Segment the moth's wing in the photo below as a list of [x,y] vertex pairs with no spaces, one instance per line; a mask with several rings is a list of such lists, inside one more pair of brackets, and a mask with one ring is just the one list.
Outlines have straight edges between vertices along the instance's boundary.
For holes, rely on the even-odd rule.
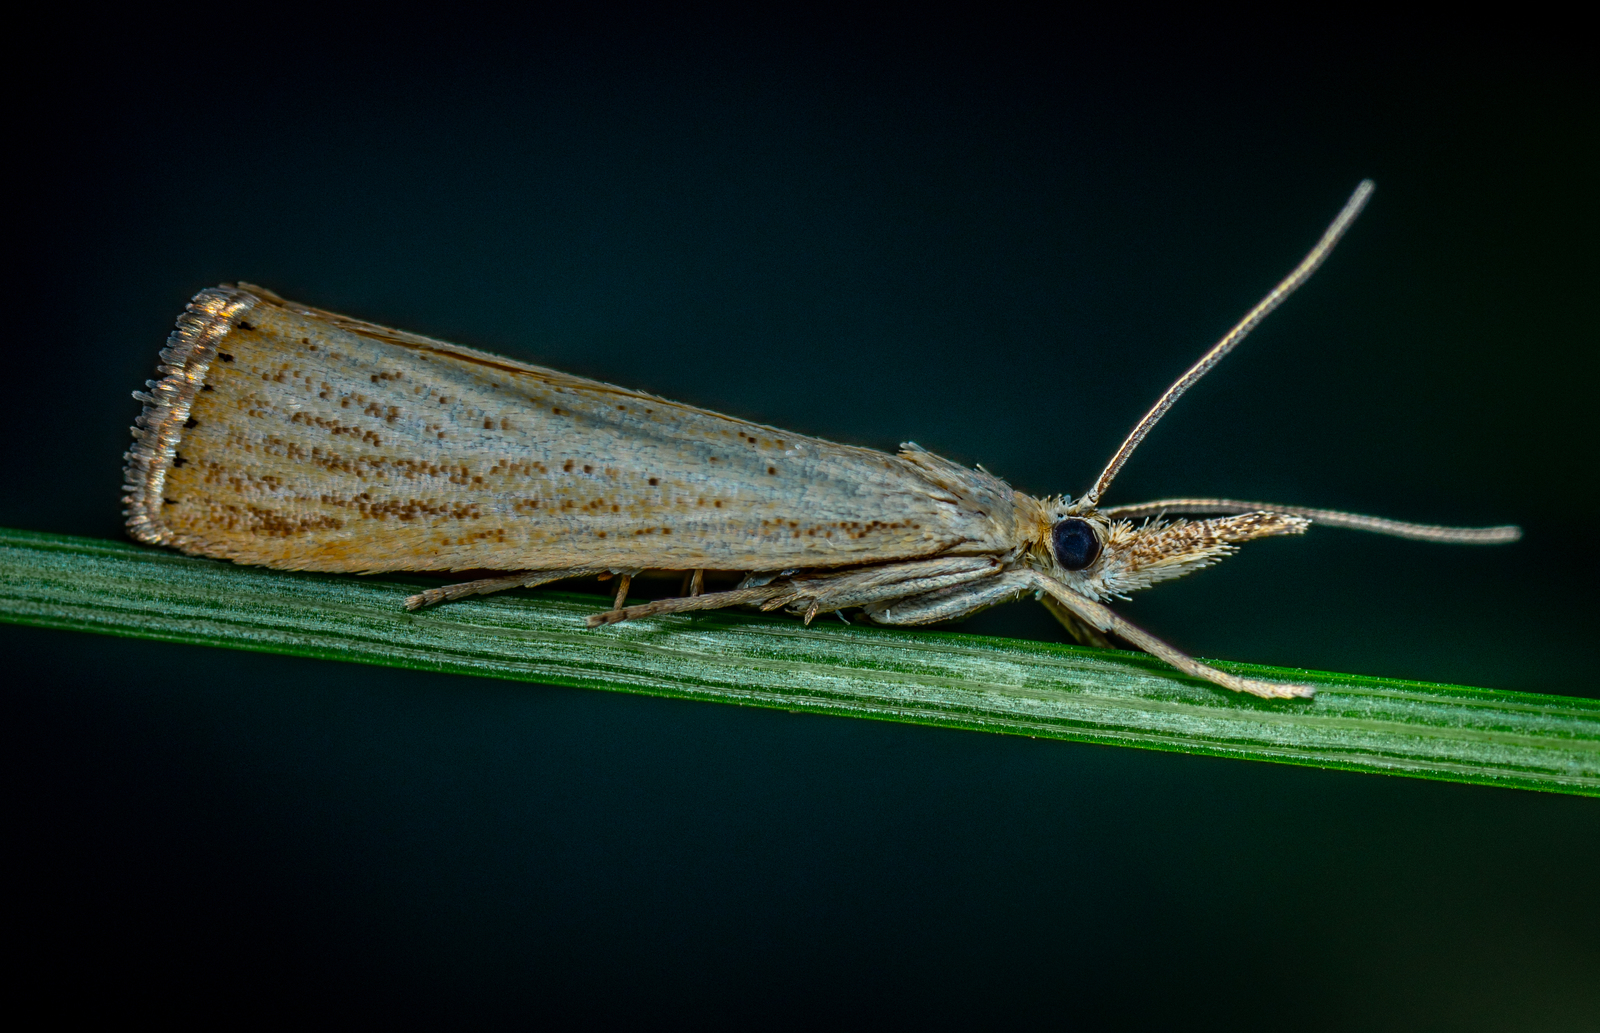
[[165,376],[148,398],[128,467],[129,528],[136,537],[193,553],[282,568],[345,571],[598,567],[745,570],[826,567],[953,553],[1004,553],[1014,541],[1014,492],[1003,482],[915,449],[897,456],[796,435],[628,390],[291,304],[259,289],[218,288],[198,295],[163,354]]

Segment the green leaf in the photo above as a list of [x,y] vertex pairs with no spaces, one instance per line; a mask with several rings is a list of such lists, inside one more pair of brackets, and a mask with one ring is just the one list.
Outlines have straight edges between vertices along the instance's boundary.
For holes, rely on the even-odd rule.
[[583,618],[606,604],[595,597],[545,591],[518,592],[457,602],[412,615],[400,606],[415,584],[355,577],[285,573],[197,559],[137,545],[0,529],[0,620],[20,624],[499,678],[673,696],[1005,733],[1600,796],[1600,701],[1225,663],[1217,665],[1237,673],[1312,682],[1320,688],[1315,700],[1260,701],[1186,678],[1144,655],[942,632],[895,630],[724,612],[665,616],[588,631]]

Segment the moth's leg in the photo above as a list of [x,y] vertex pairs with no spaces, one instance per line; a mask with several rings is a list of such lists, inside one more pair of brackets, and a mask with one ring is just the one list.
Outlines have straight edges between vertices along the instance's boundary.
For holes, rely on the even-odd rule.
[[1000,563],[992,557],[956,557],[892,564],[834,574],[806,575],[795,577],[786,582],[787,591],[761,604],[764,610],[785,606],[803,614],[807,623],[820,613],[918,595],[994,576],[1000,572]]
[[[742,605],[758,605],[767,610],[788,606],[805,614],[808,623],[817,613],[864,605],[875,600],[917,594],[947,585],[990,576],[1000,568],[997,561],[989,557],[955,557],[893,564],[836,573],[790,576],[751,576],[746,585],[731,591],[669,599],[590,616],[590,627],[657,614]],[[749,581],[763,582],[751,586]]]
[[976,584],[958,586],[868,608],[868,615],[878,623],[902,625],[923,624],[960,617],[984,608],[1018,598],[1029,591],[1041,591],[1068,614],[1098,632],[1109,631],[1184,672],[1236,691],[1241,691],[1268,698],[1310,697],[1316,691],[1310,686],[1268,682],[1234,676],[1197,661],[1121,618],[1104,605],[1082,596],[1060,582],[1034,571],[1012,571]]
[[423,607],[470,596],[489,594],[521,587],[532,587],[558,580],[610,573],[600,568],[567,568],[554,570],[527,572],[506,576],[454,584],[428,590],[405,598],[404,605],[407,610],[414,611]]
[[1263,681],[1239,677],[1219,670],[1192,658],[1120,617],[1104,605],[1079,594],[1055,579],[1031,570],[1029,574],[1037,587],[1077,617],[1102,632],[1110,632],[1192,676],[1204,679],[1226,688],[1267,698],[1312,697],[1315,693],[1313,686]]
[[1062,625],[1077,643],[1083,645],[1106,649],[1113,647],[1109,639],[1099,631],[1078,617],[1049,594],[1041,594],[1039,601]]
[[876,623],[891,625],[919,625],[960,618],[1001,603],[1012,601],[1035,589],[1030,572],[1012,571],[989,577],[979,581],[949,586],[917,594],[908,594],[878,602],[865,608],[867,616]]
[[619,576],[613,606],[614,610],[622,608],[627,596],[628,591],[631,585],[631,574],[624,573]]
[[722,608],[740,605],[759,604],[786,590],[787,585],[768,585],[689,597],[672,598],[591,615],[587,619],[587,626],[591,628],[644,617],[669,613]]
[[704,592],[704,568],[698,568],[684,571],[680,584],[679,596],[686,597],[698,596]]

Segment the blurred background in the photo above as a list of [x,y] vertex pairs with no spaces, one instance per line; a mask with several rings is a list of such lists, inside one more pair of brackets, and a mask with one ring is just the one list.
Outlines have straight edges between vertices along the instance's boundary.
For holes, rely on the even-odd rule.
[[[1081,493],[1158,394],[1300,258],[1362,177],[1378,181],[1376,198],[1322,272],[1169,415],[1125,469],[1107,503],[1206,494],[1338,508],[1425,522],[1524,525],[1524,542],[1494,549],[1426,545],[1332,530],[1252,544],[1226,563],[1120,606],[1136,623],[1201,656],[1590,697],[1598,616],[1585,530],[1597,501],[1594,80],[1557,24],[1478,35],[1166,22],[966,23],[838,15],[645,17],[620,9],[500,26],[233,17],[56,27],[26,38],[13,152],[9,474],[0,490],[0,526],[120,538],[120,469],[139,389],[183,303],[203,286],[246,279],[308,303],[823,437],[886,449],[908,439],[1036,493]],[[3,627],[22,929],[39,974],[81,984],[61,1005],[211,1012],[242,991],[261,1009],[345,1008],[469,1023],[566,1011],[987,1015],[1023,1010],[1097,1026],[1204,1015],[1309,1028],[1597,1028],[1595,801],[400,672]],[[980,633],[1060,639],[1042,608],[1014,604],[966,623]]]

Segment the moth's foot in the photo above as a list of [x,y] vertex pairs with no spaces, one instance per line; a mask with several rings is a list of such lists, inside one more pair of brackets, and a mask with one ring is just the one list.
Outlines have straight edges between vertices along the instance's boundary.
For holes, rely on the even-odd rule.
[[1237,679],[1237,684],[1228,686],[1263,698],[1276,699],[1301,698],[1309,699],[1315,697],[1316,691],[1314,686],[1300,684],[1272,682],[1250,679]]
[[446,599],[449,594],[443,589],[431,589],[408,597],[403,601],[404,608],[408,611],[415,611],[427,606],[433,605]]

